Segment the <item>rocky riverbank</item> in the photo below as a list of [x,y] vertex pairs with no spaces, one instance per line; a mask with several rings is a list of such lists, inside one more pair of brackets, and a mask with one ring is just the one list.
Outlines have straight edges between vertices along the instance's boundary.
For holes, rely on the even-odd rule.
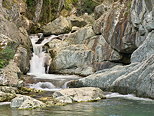
[[[83,76],[84,78],[67,83],[69,87],[96,87],[100,88],[106,91],[116,91],[124,94],[133,93],[138,96],[145,97],[154,98],[154,94],[153,77],[154,73],[153,69],[154,49],[154,4],[153,0],[101,0],[94,0],[86,1],[88,0],[71,1],[63,0],[54,2],[54,0],[49,0],[50,3],[44,0],[35,0],[33,1],[29,0],[25,1],[19,0],[0,0],[0,88],[8,87],[16,89],[17,91],[11,92],[6,89],[2,89],[0,94],[2,95],[1,101],[7,101],[17,96],[21,92],[16,92],[25,86],[25,81],[24,77],[30,69],[30,62],[32,54],[32,45],[28,34],[35,34],[40,36],[39,32],[43,34],[39,41],[40,43],[44,39],[49,39],[51,34],[58,35],[43,46],[43,49],[49,57],[48,61],[49,73],[60,74],[73,74]],[[74,98],[63,96],[60,95],[60,100],[69,101],[75,101]],[[32,109],[35,104],[41,107],[45,105],[38,105],[32,98],[33,103],[27,102],[23,104],[32,104]],[[22,101],[32,99],[30,98],[21,96]],[[89,92],[94,89],[89,88]],[[21,103],[19,107],[23,108]],[[49,10],[49,13],[45,13]]]

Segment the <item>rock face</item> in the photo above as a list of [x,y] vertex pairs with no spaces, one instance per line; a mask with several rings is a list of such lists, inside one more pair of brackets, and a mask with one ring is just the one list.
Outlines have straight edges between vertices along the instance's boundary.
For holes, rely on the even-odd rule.
[[22,96],[18,96],[12,100],[10,105],[12,108],[27,109],[32,108],[30,109],[34,108],[45,107],[45,104],[44,103],[40,101],[35,99],[28,96],[26,96],[20,95]]
[[152,31],[148,34],[148,35],[146,39],[143,43],[143,44],[139,46],[139,48],[135,51],[133,53],[131,57],[131,61],[132,63],[135,62],[141,62],[149,58],[150,56],[154,54],[154,38],[153,40],[154,36],[154,30]]
[[153,61],[154,55],[141,63],[136,63],[126,66],[117,66],[113,68],[91,75],[83,79],[79,79],[78,81],[69,82],[71,83],[67,84],[71,87],[71,86],[76,87],[88,86],[99,87],[103,89],[103,90],[120,92],[121,93],[125,94],[132,93],[137,95],[138,96],[154,98],[153,90],[154,86],[153,81]]
[[25,14],[26,10],[26,1],[20,0],[15,0],[17,1],[11,0],[4,0],[0,2],[0,85],[13,86],[22,86],[22,81],[19,79],[21,74],[26,74],[29,69],[30,51],[31,47],[31,43],[28,36],[27,30],[29,29],[30,25],[30,21],[26,18]]
[[71,21],[69,21],[64,17],[60,16],[60,17],[49,23],[45,26],[43,28],[43,32],[46,34],[60,34],[67,33],[71,30],[72,26],[70,22]]
[[53,97],[60,101],[65,103],[80,102],[93,101],[98,100],[106,98],[105,97],[102,90],[98,88],[91,87],[88,87],[84,88],[78,88],[66,89],[58,91],[53,94]]
[[[100,16],[95,23],[93,27],[96,34],[102,34],[108,44],[115,50],[121,53],[132,53],[131,58],[131,64],[126,66],[116,66],[112,68],[99,71],[85,78],[70,82],[67,84],[71,87],[81,87],[86,86],[99,87],[103,89],[103,90],[120,92],[124,94],[133,93],[139,96],[144,97],[148,97],[154,99],[154,83],[153,78],[154,72],[153,68],[154,64],[153,60],[154,58],[154,44],[153,40],[154,36],[153,21],[154,16],[150,14],[153,13],[153,0],[146,1],[148,0],[139,1],[141,0],[134,0],[130,3],[132,4],[130,14],[126,14],[126,9],[131,7],[126,6],[125,2],[120,5],[123,6],[119,8],[116,6],[118,2],[114,4],[115,9],[108,9],[108,14],[107,12]],[[119,43],[114,42],[120,42]]]
[[[74,87],[88,86],[99,87],[105,90],[112,91],[120,92],[125,94],[132,93],[133,93],[139,96],[146,97],[154,98],[153,89],[154,88],[153,79],[152,74],[153,76],[153,57],[154,59],[153,51],[152,47],[150,47],[152,49],[149,49],[149,46],[152,46],[154,45],[154,44],[152,44],[153,37],[151,35],[150,37],[148,36],[147,38],[141,46],[134,52],[133,56],[136,55],[136,56],[139,55],[138,57],[133,57],[132,59],[134,60],[131,62],[135,62],[135,59],[137,63],[132,63],[131,65],[125,66],[117,66],[113,68],[106,70],[101,71],[95,74],[89,76],[76,82],[72,82],[68,85],[72,86],[72,83]],[[150,41],[149,45],[148,46],[146,46],[149,41]],[[144,47],[144,50],[142,49],[143,50],[140,49]],[[150,51],[146,51],[148,48]],[[144,52],[145,49],[146,52]],[[150,35],[152,34],[151,32]],[[140,55],[141,53],[141,57]]]

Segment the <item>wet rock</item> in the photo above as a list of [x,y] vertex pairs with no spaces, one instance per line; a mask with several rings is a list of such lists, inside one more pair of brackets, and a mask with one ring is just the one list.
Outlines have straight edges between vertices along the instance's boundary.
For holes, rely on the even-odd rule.
[[30,109],[43,107],[47,106],[42,102],[40,101],[35,99],[28,96],[21,95],[19,96],[18,96],[12,100],[10,106],[13,108],[26,109]]
[[0,91],[0,102],[6,101],[10,101],[12,99],[16,97],[16,94],[7,93]]
[[105,97],[102,90],[98,88],[90,87],[87,87],[83,88],[74,88],[61,90],[54,93],[53,96],[55,98],[58,100],[60,100],[64,102],[67,101],[71,102],[70,98],[71,100],[72,98],[72,101],[76,102],[80,102],[93,101],[98,100],[106,98]]
[[58,34],[69,33],[67,32],[71,31],[72,26],[70,22],[71,21],[69,21],[64,17],[60,16],[60,17],[51,22],[44,26],[43,25],[43,30],[44,34]]

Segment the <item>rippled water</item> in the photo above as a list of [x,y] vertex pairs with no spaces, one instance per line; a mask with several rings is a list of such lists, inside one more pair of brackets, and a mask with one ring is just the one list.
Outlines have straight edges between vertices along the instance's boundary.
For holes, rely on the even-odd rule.
[[9,105],[1,105],[0,108],[0,116],[154,116],[154,101],[150,100],[134,100],[119,98],[111,98],[109,99],[101,100],[97,102],[76,103],[64,106],[56,106],[48,108],[31,110],[21,110],[13,109],[9,108]]

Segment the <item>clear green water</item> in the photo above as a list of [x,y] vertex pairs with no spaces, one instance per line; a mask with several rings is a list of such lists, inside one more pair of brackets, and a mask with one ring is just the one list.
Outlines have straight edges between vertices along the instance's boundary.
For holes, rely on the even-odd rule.
[[28,110],[23,110],[11,109],[10,110],[9,105],[4,105],[0,106],[0,116],[154,116],[154,101],[141,101],[131,100],[119,98],[113,98],[111,99],[101,100],[97,102],[96,102],[76,103],[64,106],[59,106],[42,109]]

